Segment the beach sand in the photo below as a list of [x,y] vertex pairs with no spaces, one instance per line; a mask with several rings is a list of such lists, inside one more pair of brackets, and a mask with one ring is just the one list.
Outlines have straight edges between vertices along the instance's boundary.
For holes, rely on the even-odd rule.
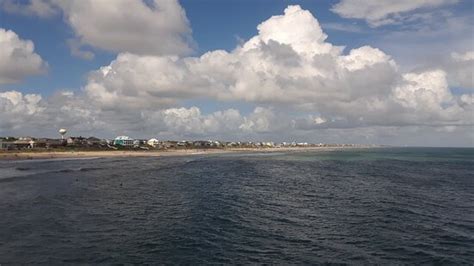
[[219,154],[235,152],[265,152],[281,152],[296,151],[300,152],[307,151],[326,151],[338,149],[342,149],[342,147],[300,147],[296,148],[292,147],[286,148],[240,148],[218,149],[190,149],[168,150],[165,151],[161,150],[137,151],[131,150],[119,151],[115,150],[95,151],[10,151],[0,152],[0,160],[15,160],[38,159],[72,158],[90,158],[129,157],[149,157],[172,156],[183,156],[209,154]]

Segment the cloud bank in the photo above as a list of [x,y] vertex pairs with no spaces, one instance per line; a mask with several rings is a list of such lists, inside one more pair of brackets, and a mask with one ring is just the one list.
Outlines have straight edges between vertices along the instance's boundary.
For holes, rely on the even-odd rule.
[[346,124],[352,126],[429,124],[434,125],[454,124],[467,125],[471,123],[462,114],[467,111],[448,87],[445,71],[436,68],[419,73],[402,73],[393,58],[376,48],[365,46],[343,53],[343,49],[325,41],[327,37],[322,31],[317,20],[308,12],[297,6],[289,6],[283,15],[272,17],[258,26],[259,34],[230,52],[220,50],[208,52],[200,57],[142,56],[127,53],[119,54],[112,63],[91,74],[85,89],[86,94],[100,107],[106,109],[164,108],[175,105],[184,99],[209,98],[219,101],[242,101],[269,106],[288,106],[298,111],[319,114],[329,123]]
[[457,0],[399,0],[395,1],[389,0],[342,0],[333,6],[331,10],[342,17],[356,19],[363,19],[372,27],[377,27],[392,24],[398,24],[404,21],[411,21],[421,19],[423,19],[423,15],[414,15],[409,13],[413,11],[433,8],[456,3],[459,1]]
[[[389,131],[398,131],[402,134],[412,134],[412,129],[427,130],[462,135],[467,142],[473,136],[468,133],[473,124],[473,94],[454,95],[448,85],[448,72],[441,67],[412,72],[403,72],[391,56],[374,47],[364,46],[346,51],[343,47],[330,44],[317,19],[308,11],[298,6],[289,6],[284,10],[284,14],[272,17],[257,26],[258,34],[230,51],[218,50],[208,52],[198,57],[177,56],[172,54],[160,55],[141,54],[129,51],[121,53],[109,64],[91,72],[81,93],[62,91],[45,100],[38,95],[23,95],[13,91],[0,95],[3,116],[12,117],[14,110],[34,110],[33,114],[25,111],[15,113],[25,122],[46,121],[51,128],[67,127],[80,132],[103,132],[107,134],[128,134],[169,137],[209,138],[230,137],[246,139],[270,137],[302,138],[312,141],[319,138],[330,140],[336,135],[349,130],[353,136],[374,136],[371,140],[383,140]],[[253,106],[253,111],[244,115],[235,107],[204,114],[198,106],[182,107],[186,101],[203,100],[232,104],[243,103]],[[467,66],[472,65],[471,52],[452,54],[452,62],[467,62]],[[1,123],[0,132],[12,132],[12,126],[7,123]],[[469,83],[468,75],[460,74],[459,82]],[[319,136],[312,136],[315,131]]]

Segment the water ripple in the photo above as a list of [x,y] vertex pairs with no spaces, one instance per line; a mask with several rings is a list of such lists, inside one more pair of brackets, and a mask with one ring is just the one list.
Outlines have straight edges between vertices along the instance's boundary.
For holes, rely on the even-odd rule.
[[172,264],[308,264],[331,263],[380,264],[471,264],[474,259],[474,195],[472,154],[463,150],[457,153],[452,150],[443,155],[443,151],[394,149],[317,153],[241,154],[218,156],[110,159],[0,163],[0,214],[0,263],[10,264],[115,264],[119,263]]

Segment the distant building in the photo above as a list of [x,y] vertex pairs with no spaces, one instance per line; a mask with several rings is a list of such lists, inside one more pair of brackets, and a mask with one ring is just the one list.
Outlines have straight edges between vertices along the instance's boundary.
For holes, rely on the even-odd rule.
[[159,146],[160,142],[156,138],[152,138],[147,141],[147,145],[148,145],[155,148]]
[[79,136],[81,137],[68,137],[66,141],[68,146],[82,146],[87,144],[87,141],[85,137]]
[[193,144],[194,147],[199,148],[205,148],[213,146],[213,142],[209,141],[194,141]]
[[0,149],[14,150],[27,149],[31,149],[36,147],[35,143],[37,142],[33,139],[28,137],[26,138],[20,138],[16,139],[12,138],[8,139],[0,139]]
[[115,138],[113,144],[117,146],[133,146],[134,144],[134,139],[131,138],[127,136],[119,136]]
[[193,142],[189,141],[181,140],[183,141],[178,141],[177,143],[177,147],[182,147],[186,148],[187,147],[191,147],[193,144]]
[[30,138],[21,138],[23,139],[19,139],[13,142],[16,148],[19,149],[29,149],[33,148],[34,144],[34,140],[33,140]]
[[134,140],[133,141],[133,146],[135,147],[139,147],[143,144],[147,142],[146,141],[137,139],[136,139]]
[[272,142],[264,142],[263,141],[262,146],[269,148],[273,147],[276,145]]
[[38,147],[53,148],[57,148],[65,146],[67,144],[66,140],[61,139],[57,139],[41,138],[42,139],[37,139],[35,142],[35,146]]
[[210,141],[212,142],[211,146],[214,147],[221,147],[224,145],[219,141]]
[[101,145],[103,146],[107,144],[108,143],[104,140],[99,139],[99,138],[94,137],[90,137],[88,138],[87,138],[86,142],[88,146],[101,146]]
[[45,139],[19,138],[20,139],[12,140],[6,140],[4,139],[0,140],[0,149],[17,150],[25,149],[44,148],[55,148],[65,146],[66,143],[65,140],[57,139]]
[[225,146],[228,147],[235,148],[240,147],[241,143],[240,145],[240,142],[226,142]]
[[8,150],[13,149],[14,145],[13,146],[13,142],[12,140],[0,139],[0,149]]

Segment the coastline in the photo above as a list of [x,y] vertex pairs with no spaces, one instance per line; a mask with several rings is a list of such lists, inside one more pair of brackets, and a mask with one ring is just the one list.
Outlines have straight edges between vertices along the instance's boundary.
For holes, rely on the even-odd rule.
[[240,148],[218,149],[190,149],[168,150],[161,150],[141,151],[129,150],[119,151],[115,150],[95,151],[30,151],[0,152],[0,161],[19,160],[50,159],[77,158],[102,158],[125,157],[152,157],[175,156],[205,155],[210,154],[241,153],[256,153],[289,152],[322,151],[328,151],[344,149],[349,149],[366,148],[368,147],[297,147],[299,148],[290,147],[286,148]]

